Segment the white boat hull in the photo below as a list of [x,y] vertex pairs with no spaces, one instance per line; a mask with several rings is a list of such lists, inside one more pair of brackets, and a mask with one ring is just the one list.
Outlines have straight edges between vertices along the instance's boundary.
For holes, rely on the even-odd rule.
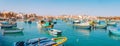
[[23,28],[20,28],[16,30],[3,30],[3,34],[8,33],[18,33],[23,32]]
[[48,31],[50,32],[49,33],[54,36],[61,35],[62,32],[60,30],[52,29]]
[[110,22],[106,24],[109,26],[113,26],[117,24],[114,22]]
[[109,28],[109,32],[115,35],[120,35],[120,30],[119,30],[116,28]]
[[96,25],[95,28],[100,28],[101,29],[106,28],[107,25]]
[[24,31],[22,30],[13,30],[11,31],[10,29],[9,31],[5,31],[3,32],[4,34],[7,33],[19,33]]
[[75,25],[78,26],[80,28],[87,28],[87,29],[91,27],[90,23],[89,22],[86,22],[82,23]]

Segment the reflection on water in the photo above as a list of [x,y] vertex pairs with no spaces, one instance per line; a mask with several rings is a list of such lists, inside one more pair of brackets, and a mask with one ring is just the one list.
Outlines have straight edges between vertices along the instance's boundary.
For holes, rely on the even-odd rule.
[[76,31],[82,33],[84,35],[89,36],[91,31],[90,29],[76,29]]
[[109,32],[109,37],[115,40],[120,40],[120,36],[118,35],[113,34]]
[[93,29],[97,31],[106,32],[107,34],[108,30],[106,29]]
[[42,34],[49,34],[47,31],[47,29],[43,28],[38,28],[39,33]]

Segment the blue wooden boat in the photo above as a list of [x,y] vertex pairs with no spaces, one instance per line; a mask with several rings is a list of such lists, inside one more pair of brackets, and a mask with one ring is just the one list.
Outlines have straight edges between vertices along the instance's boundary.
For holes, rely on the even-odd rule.
[[14,43],[14,46],[46,46],[44,45],[49,46],[47,45],[52,46],[54,44],[55,44],[57,43],[47,38],[35,38],[33,39],[32,39],[24,41],[19,41]]
[[120,35],[120,28],[109,28],[110,33],[117,35]]
[[54,26],[55,25],[51,23],[51,24],[48,22],[47,22],[43,24],[40,23],[42,22],[36,22],[38,27],[41,28],[53,28]]
[[14,43],[14,46],[58,46],[64,43],[67,39],[66,37],[59,37],[50,39],[43,37],[41,38],[36,38],[24,41],[19,41]]
[[14,26],[10,25],[2,25],[1,28],[12,28]]
[[99,29],[103,28],[102,29],[107,27],[107,24],[105,20],[98,20],[96,23],[98,24],[95,24],[95,28],[101,28]]
[[118,35],[116,35],[109,33],[109,37],[115,40],[120,40],[120,36]]
[[5,22],[0,23],[1,24],[1,28],[10,28],[18,26],[17,25],[17,23],[16,22],[11,24],[10,23],[5,21]]

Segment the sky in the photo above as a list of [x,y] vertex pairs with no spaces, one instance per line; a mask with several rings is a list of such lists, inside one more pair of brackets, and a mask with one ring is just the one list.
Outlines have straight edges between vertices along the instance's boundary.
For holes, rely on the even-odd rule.
[[3,11],[12,11],[16,12],[29,13],[35,13],[41,15],[65,15],[63,14],[70,15],[85,15],[100,16],[120,16],[120,0],[0,0],[0,9],[1,13]]

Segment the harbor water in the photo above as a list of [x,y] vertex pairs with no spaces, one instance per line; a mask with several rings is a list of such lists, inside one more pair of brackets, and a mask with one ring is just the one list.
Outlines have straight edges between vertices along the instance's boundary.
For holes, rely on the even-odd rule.
[[[62,32],[62,36],[64,36],[68,38],[67,41],[62,45],[67,46],[119,46],[120,44],[120,36],[117,36],[110,33],[109,32],[107,29],[97,29],[93,30],[87,29],[81,29],[78,27],[76,27],[70,24],[66,23],[61,20],[59,20],[58,19],[57,24],[54,25],[54,29],[61,30]],[[24,41],[30,39],[35,38],[46,37],[51,38],[55,37],[50,35],[45,31],[47,30],[42,30],[38,27],[37,26],[36,22],[33,22],[30,24],[22,22],[17,22],[18,27],[17,25],[17,27],[24,28],[23,32],[22,33],[8,34],[4,34],[3,36],[0,29],[0,46],[13,46],[14,44],[14,42],[20,41]]]

